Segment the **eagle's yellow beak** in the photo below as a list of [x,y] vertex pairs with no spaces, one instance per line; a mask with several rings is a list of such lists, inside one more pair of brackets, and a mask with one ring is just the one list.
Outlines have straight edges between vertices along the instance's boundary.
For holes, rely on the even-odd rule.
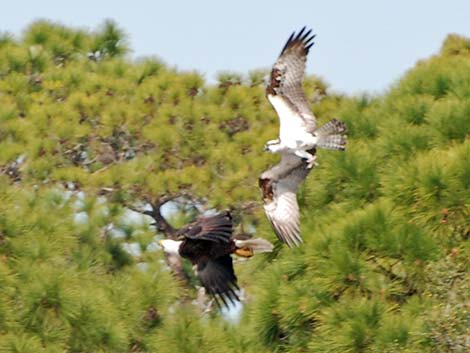
[[163,239],[162,239],[158,241],[158,243],[162,248],[163,246]]

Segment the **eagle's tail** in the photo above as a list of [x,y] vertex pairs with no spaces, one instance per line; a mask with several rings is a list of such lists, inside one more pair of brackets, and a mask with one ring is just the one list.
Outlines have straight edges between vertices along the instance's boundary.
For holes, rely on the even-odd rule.
[[235,254],[242,257],[252,257],[255,253],[270,252],[273,250],[273,245],[268,241],[264,239],[260,238],[253,239],[241,240],[236,239],[235,242],[236,247]]
[[345,146],[347,141],[347,128],[345,123],[336,119],[332,119],[332,120],[321,127],[316,131],[318,138],[317,147],[321,148],[333,150],[345,150]]

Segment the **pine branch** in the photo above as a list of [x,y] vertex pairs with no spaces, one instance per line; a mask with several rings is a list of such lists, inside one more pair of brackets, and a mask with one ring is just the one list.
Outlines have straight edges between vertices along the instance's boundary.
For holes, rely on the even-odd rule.
[[154,224],[159,232],[163,233],[166,238],[175,239],[177,230],[165,219],[161,213],[161,207],[166,203],[176,198],[178,196],[165,196],[155,200],[154,202],[148,202],[151,207],[151,210],[144,209],[128,204],[124,206],[135,212],[152,217],[154,221]]
[[[125,206],[134,211],[138,212],[153,218],[155,222],[154,223],[158,231],[162,233],[165,238],[176,239],[177,230],[165,219],[161,213],[161,207],[166,203],[180,196],[164,196],[159,198],[154,201],[149,203],[151,207],[151,210],[147,210],[141,209],[131,206]],[[184,271],[183,266],[182,260],[179,256],[172,255],[165,253],[166,260],[167,264],[175,275],[181,280],[185,283],[189,285],[189,278]]]
[[166,203],[172,200],[177,197],[162,197],[150,203],[151,207],[151,210],[146,210],[142,213],[151,217],[155,220],[156,226],[158,231],[162,232],[166,238],[175,239],[177,230],[165,219],[161,213],[161,207]]

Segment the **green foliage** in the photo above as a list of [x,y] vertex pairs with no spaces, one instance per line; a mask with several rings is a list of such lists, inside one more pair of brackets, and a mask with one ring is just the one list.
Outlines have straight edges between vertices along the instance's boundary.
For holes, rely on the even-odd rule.
[[470,70],[469,39],[450,34],[438,55],[420,62],[382,97],[327,95],[327,85],[313,76],[305,80],[306,95],[321,124],[335,117],[346,121],[350,134],[346,153],[319,151],[318,164],[300,190],[303,247],[292,250],[277,245],[274,254],[262,255],[235,265],[246,300],[240,322],[230,323],[216,313],[202,313],[188,299],[196,293],[173,278],[160,251],[155,251],[154,231],[146,221],[131,222],[126,219],[127,206],[168,197],[182,197],[186,203],[169,221],[177,228],[196,216],[196,207],[233,209],[238,229],[277,242],[260,206],[257,176],[279,158],[262,152],[263,143],[277,136],[277,117],[264,96],[263,82],[267,73],[262,70],[247,74],[221,73],[216,86],[208,86],[197,72],[178,73],[155,58],[132,62],[124,58],[129,49],[124,32],[110,20],[94,33],[73,29],[43,20],[29,25],[20,41],[2,33],[0,43],[0,350],[8,352],[211,352],[462,352],[468,349],[468,323],[470,204]]
[[113,57],[118,56],[124,54],[127,50],[125,40],[124,32],[120,29],[117,26],[113,21],[107,20],[103,25],[101,31],[97,35],[94,42],[92,49],[93,52],[99,52],[101,56],[106,56]]

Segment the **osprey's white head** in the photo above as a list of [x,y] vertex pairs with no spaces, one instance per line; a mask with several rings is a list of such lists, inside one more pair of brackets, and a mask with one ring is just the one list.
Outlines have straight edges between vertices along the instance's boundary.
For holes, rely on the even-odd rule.
[[164,239],[159,241],[159,244],[163,249],[168,254],[180,256],[179,252],[179,248],[181,244],[183,241],[177,241],[170,239]]
[[281,148],[280,141],[279,139],[275,140],[271,140],[267,141],[264,147],[264,151],[268,151],[272,153],[276,153],[279,152]]

